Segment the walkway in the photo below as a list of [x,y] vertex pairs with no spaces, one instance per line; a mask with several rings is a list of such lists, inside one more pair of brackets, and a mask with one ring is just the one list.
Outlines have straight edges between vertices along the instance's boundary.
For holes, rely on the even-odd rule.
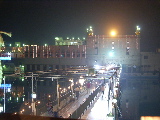
[[[88,90],[84,90],[84,91],[80,93],[79,98],[74,101],[73,101],[69,103],[64,107],[58,111],[58,115],[61,116],[63,116],[63,118],[68,118],[70,115],[71,114],[77,109],[80,105],[81,104],[87,99],[85,98],[89,98],[88,97],[95,88],[92,86],[89,92],[86,91]],[[53,117],[47,113],[49,112],[46,112],[41,115],[42,116],[48,116]]]
[[[105,88],[104,96],[102,93],[98,94],[98,96],[87,110],[88,111],[85,111],[83,116],[81,116],[81,119],[90,120],[113,120],[113,117],[109,118],[108,119],[107,114],[112,113],[113,110],[114,112],[112,105],[113,98],[111,96],[113,95],[110,95],[110,99],[108,100],[109,95],[108,97],[109,90],[108,92],[109,88],[108,83],[106,83]],[[87,94],[87,91],[83,91],[80,95],[78,99],[79,100],[76,100],[68,104],[58,112],[59,116],[63,116],[63,118],[68,118],[70,115],[71,114],[81,105],[90,94],[94,88],[92,88],[89,94],[88,92]],[[49,116],[47,115],[42,115],[45,116]]]
[[107,118],[107,113],[108,115],[111,111],[112,113],[112,100],[111,98],[108,102],[108,84],[106,84],[106,86],[105,90],[104,95],[101,93],[100,93],[98,98],[97,96],[97,98],[87,111],[86,110],[84,114],[81,118],[81,119],[92,120],[109,120],[108,116]]
[[72,102],[67,105],[62,109],[59,111],[59,116],[63,116],[63,118],[68,118],[70,115],[71,114],[77,109],[80,105],[81,104],[85,101],[86,97],[87,99],[88,97],[92,91],[94,89],[91,89],[91,91],[87,93],[87,91],[85,91],[82,93],[80,95],[78,99],[79,100],[76,100]]

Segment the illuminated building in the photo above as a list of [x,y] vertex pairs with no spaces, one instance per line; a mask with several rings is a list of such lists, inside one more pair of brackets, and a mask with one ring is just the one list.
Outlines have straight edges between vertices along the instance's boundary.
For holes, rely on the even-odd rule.
[[148,71],[152,72],[160,67],[160,65],[158,61],[159,57],[158,50],[156,53],[150,52],[140,52],[140,29],[138,26],[134,35],[116,35],[118,34],[112,35],[94,35],[92,27],[87,28],[87,35],[85,39],[77,39],[68,37],[65,39],[58,37],[55,38],[55,45],[50,45],[46,44],[42,46],[36,45],[23,45],[19,42],[16,42],[14,46],[10,44],[1,47],[1,51],[0,56],[4,57],[11,56],[12,60],[7,62],[3,60],[2,65],[6,64],[6,69],[4,69],[4,72],[14,72],[16,67],[24,66],[24,71],[30,71],[43,70],[45,71],[57,69],[63,69],[71,67],[84,66],[92,67],[95,65],[101,65],[101,66],[109,64],[121,64],[123,68],[123,71],[128,72],[143,72]]
[[84,45],[85,44],[84,41],[85,43],[85,38],[84,38],[81,40],[80,38],[76,39],[74,37],[70,38],[68,37],[65,39],[64,39],[61,37],[55,37],[55,45]]

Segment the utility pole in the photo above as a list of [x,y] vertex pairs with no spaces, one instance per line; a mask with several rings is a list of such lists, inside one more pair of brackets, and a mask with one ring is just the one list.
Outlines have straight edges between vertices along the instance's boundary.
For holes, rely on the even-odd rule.
[[60,106],[59,99],[59,87],[58,78],[57,80],[57,100],[58,104],[57,109],[59,109],[59,104]]
[[4,77],[4,114],[5,112],[5,75]]

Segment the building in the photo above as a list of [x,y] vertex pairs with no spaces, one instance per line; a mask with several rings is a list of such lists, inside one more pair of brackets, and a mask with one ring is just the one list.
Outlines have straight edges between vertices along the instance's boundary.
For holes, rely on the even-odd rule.
[[160,65],[158,61],[160,56],[158,51],[153,53],[154,52],[140,52],[140,29],[138,26],[134,35],[118,35],[114,34],[110,35],[95,35],[91,26],[87,31],[87,35],[85,41],[84,39],[80,40],[79,37],[77,40],[73,38],[71,39],[64,39],[60,37],[55,38],[55,45],[48,45],[46,44],[42,46],[36,45],[26,45],[19,43],[21,42],[16,42],[14,46],[10,44],[1,47],[1,51],[0,56],[3,57],[10,57],[13,59],[10,61],[2,61],[2,65],[5,65],[6,67],[3,72],[14,73],[17,67],[24,66],[24,71],[28,71],[45,70],[45,71],[57,69],[63,69],[71,67],[84,66],[92,67],[95,65],[101,65],[101,66],[109,64],[121,64],[124,72],[152,72],[160,69]]
[[13,69],[20,66],[24,66],[25,71],[46,70],[63,69],[71,67],[80,66],[85,66],[92,67],[95,65],[101,65],[101,66],[109,64],[121,64],[126,72],[130,72],[143,70],[144,69],[140,69],[143,53],[140,52],[140,37],[139,32],[140,30],[137,26],[136,34],[134,35],[95,35],[94,36],[92,27],[90,27],[87,31],[87,35],[85,40],[81,40],[68,39],[64,40],[60,37],[56,37],[55,40],[56,45],[49,45],[45,44],[44,46],[34,45],[22,45],[18,42],[13,46],[9,45],[3,46],[1,48],[1,56],[11,56],[12,60],[10,62],[8,61],[3,61],[2,64],[8,66],[8,69],[12,66]]
[[122,116],[122,119],[119,120],[139,120],[141,116],[159,116],[160,108],[159,99],[160,101],[160,94],[159,92],[160,88],[159,75],[157,74],[146,73],[142,75],[143,74],[135,74],[131,73],[123,74],[122,72],[120,79],[120,86],[119,91],[120,89],[121,93],[118,106],[120,107]]

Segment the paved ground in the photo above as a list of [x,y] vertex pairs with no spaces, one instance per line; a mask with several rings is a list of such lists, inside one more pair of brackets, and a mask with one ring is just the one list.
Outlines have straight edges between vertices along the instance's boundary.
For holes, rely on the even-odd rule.
[[[58,115],[64,117],[62,118],[67,118],[71,115],[69,114],[72,114],[80,105],[81,104],[87,99],[85,98],[89,98],[88,97],[95,88],[94,87],[93,85],[92,87],[89,91],[85,90],[84,91],[80,93],[79,98],[74,101],[73,101],[69,103],[64,107],[60,110],[59,109]],[[48,112],[46,112],[41,115],[42,116],[50,116],[51,117],[50,113],[49,115]]]
[[[111,113],[112,111],[112,97],[110,97],[110,100],[108,100],[108,95],[109,91],[108,93],[109,87],[107,83],[106,82],[104,95],[101,93],[99,93],[97,98],[96,99],[87,110],[88,111],[85,111],[83,116],[81,116],[81,119],[92,120],[110,120],[107,118],[107,114]],[[91,87],[93,88],[89,91],[91,92],[87,92],[87,90],[83,91],[80,95],[78,99],[78,100],[73,101],[68,104],[58,112],[59,116],[62,116],[64,118],[68,118],[70,115],[71,114],[80,106],[90,94],[94,89],[94,87]],[[45,115],[43,116],[47,116],[49,115]],[[113,95],[109,95],[111,96]]]
[[87,93],[87,91],[82,92],[79,97],[78,100],[76,100],[72,102],[67,105],[62,109],[59,111],[59,116],[63,116],[63,118],[68,118],[70,115],[71,114],[77,109],[80,105],[81,104],[86,100],[86,97],[87,99],[90,94],[92,90],[93,91],[94,88],[93,87],[90,91],[90,92]]
[[81,119],[92,120],[108,120],[107,115],[108,114],[111,112],[112,108],[112,99],[108,101],[108,84],[106,84],[106,86],[105,90],[104,95],[101,93],[100,93],[98,98],[97,96],[97,98],[87,111],[86,110],[84,114],[81,118]]

